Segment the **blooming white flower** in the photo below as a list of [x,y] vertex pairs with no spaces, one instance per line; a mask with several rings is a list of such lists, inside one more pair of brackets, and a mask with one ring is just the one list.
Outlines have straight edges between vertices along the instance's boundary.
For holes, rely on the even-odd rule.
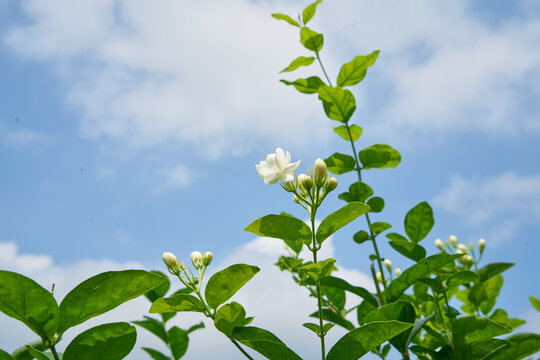
[[294,181],[294,172],[300,164],[301,160],[291,164],[291,156],[289,152],[284,152],[281,148],[277,148],[275,153],[268,154],[265,161],[262,161],[256,165],[256,168],[260,177],[264,179],[265,184],[276,184],[280,179],[284,183]]

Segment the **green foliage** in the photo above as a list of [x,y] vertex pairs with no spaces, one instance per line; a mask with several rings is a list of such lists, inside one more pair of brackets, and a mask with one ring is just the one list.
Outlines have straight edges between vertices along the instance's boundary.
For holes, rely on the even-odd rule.
[[417,243],[424,239],[431,230],[434,224],[433,212],[432,209],[428,203],[424,201],[425,202],[421,202],[414,207],[407,213],[404,221],[405,231],[410,240],[414,243]]
[[337,78],[337,85],[341,87],[356,85],[358,83],[363,80],[367,72],[367,69],[374,64],[380,52],[378,49],[370,54],[365,56],[358,55],[350,62],[343,64],[340,70],[339,74]]
[[188,346],[189,341],[188,334],[185,330],[178,328],[180,327],[173,326],[167,333],[169,341],[169,344],[174,360],[178,360],[180,358],[186,353]]
[[149,313],[159,313],[182,312],[184,311],[189,312],[204,312],[206,309],[203,303],[196,297],[192,295],[184,294],[177,294],[167,298],[161,298],[155,301],[151,306]]
[[493,263],[485,266],[478,271],[478,273],[481,282],[484,282],[497,275],[505,271],[510,268],[515,264],[512,263]]
[[399,152],[390,146],[381,144],[377,144],[371,146],[364,149],[359,152],[359,157],[364,169],[381,168],[379,169],[390,168],[395,168],[401,161],[401,156]]
[[529,299],[531,303],[536,310],[540,312],[540,300],[534,297],[530,296],[529,295]]
[[312,76],[305,79],[298,79],[294,81],[280,80],[283,84],[290,86],[294,86],[299,92],[307,94],[312,94],[317,93],[320,86],[324,84],[324,83],[320,78],[316,76]]
[[285,14],[277,13],[273,13],[275,14],[270,15],[276,19],[285,21],[290,24],[297,27],[300,27],[299,23],[293,19],[289,16]]
[[510,360],[508,359],[517,360],[523,359],[526,357],[534,354],[540,351],[540,334],[524,333],[520,333],[506,338],[506,340],[510,342],[511,346],[505,349],[494,356],[489,360]]
[[8,353],[0,349],[0,360],[13,360],[13,357]]
[[244,264],[235,264],[214,274],[209,280],[205,292],[205,298],[209,306],[215,309],[229,299],[255,275],[260,269],[257,267]]
[[154,349],[150,348],[143,347],[142,349],[154,360],[170,360],[170,358],[158,351]]
[[343,139],[347,141],[356,141],[361,137],[363,130],[361,127],[355,124],[353,124],[349,126],[345,125],[341,125],[334,127],[333,128],[334,132],[340,136]]
[[301,358],[284,344],[280,339],[270,332],[256,327],[240,327],[234,329],[233,334],[234,339],[251,348],[258,352],[269,360],[301,360]]
[[326,114],[330,119],[339,121],[345,123],[347,123],[356,109],[356,102],[353,94],[349,90],[338,87],[332,87],[324,84],[319,86],[318,91],[319,99],[322,101],[324,110]]
[[334,265],[336,259],[327,259],[322,262],[308,264],[302,267],[302,271],[304,272],[313,279],[317,282],[321,280],[322,278],[330,276],[333,271],[337,270]]
[[426,257],[426,250],[421,246],[417,244],[409,242],[406,238],[399,234],[395,233],[389,233],[385,235],[391,240],[389,243],[391,247],[404,256],[413,260],[417,262]]
[[302,27],[300,30],[300,41],[305,48],[314,52],[319,52],[322,48],[324,40],[323,35],[314,31],[307,27]]
[[381,212],[384,208],[385,203],[383,198],[375,196],[375,197],[370,198],[367,202],[367,205],[370,206],[370,212],[377,213]]
[[29,353],[38,360],[50,360],[50,358],[48,356],[41,352],[27,345],[26,348],[27,348]]
[[350,202],[350,203],[329,215],[322,221],[317,230],[316,235],[316,241],[320,244],[331,235],[360,216],[369,211],[369,206],[363,203],[357,202]]
[[349,172],[355,170],[355,162],[354,158],[348,155],[343,154],[339,153],[335,153],[328,158],[324,160],[326,164],[329,171],[335,174],[341,174]]
[[305,26],[311,19],[312,19],[316,12],[317,6],[319,4],[323,1],[322,0],[318,0],[313,3],[307,6],[304,10],[302,14],[302,20]]
[[246,326],[252,322],[253,317],[246,318],[246,312],[244,308],[239,303],[235,302],[230,302],[232,303],[221,306],[217,311],[214,320],[215,327],[229,337],[233,335],[234,328]]
[[286,244],[296,252],[299,252],[302,248],[303,243],[306,244],[310,244],[312,240],[312,232],[308,225],[296,218],[284,215],[268,215],[255,220],[243,230],[261,236],[276,238],[284,240]]
[[348,202],[364,202],[373,195],[373,190],[368,184],[358,181],[349,186],[349,192],[344,192],[337,197]]
[[289,66],[282,70],[280,73],[293,71],[303,66],[307,66],[311,64],[312,64],[315,59],[314,57],[308,57],[300,56],[292,61]]

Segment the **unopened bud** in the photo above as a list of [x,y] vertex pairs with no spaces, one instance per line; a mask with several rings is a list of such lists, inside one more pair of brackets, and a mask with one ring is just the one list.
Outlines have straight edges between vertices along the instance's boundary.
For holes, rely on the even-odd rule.
[[382,277],[381,272],[377,272],[376,274],[376,278],[379,283],[380,283],[384,282],[382,281]]
[[444,251],[444,244],[441,239],[436,239],[435,241],[435,245],[439,250]]
[[465,256],[464,257],[464,262],[469,265],[472,265],[474,261],[472,257],[473,256],[467,255]]
[[482,238],[482,239],[479,240],[478,246],[480,254],[482,254],[484,252],[486,244],[486,240]]
[[314,165],[314,174],[317,185],[321,186],[323,182],[327,175],[327,167],[325,163],[322,159],[318,158],[315,162]]
[[300,187],[308,191],[313,187],[313,181],[310,177],[305,174],[300,174],[298,177],[298,183]]
[[325,187],[327,192],[330,192],[336,189],[338,182],[336,178],[334,177],[330,177],[327,181]]
[[451,244],[455,247],[457,246],[458,241],[456,236],[454,235],[450,235],[448,238],[448,242],[449,240]]
[[169,252],[165,252],[162,256],[163,261],[171,273],[175,274],[179,273],[180,269],[179,262],[177,258],[173,253]]
[[198,269],[202,268],[203,258],[202,254],[198,251],[193,251],[191,254],[191,260],[195,268]]
[[397,278],[398,277],[401,275],[402,271],[400,268],[396,268],[394,271]]
[[389,259],[385,259],[384,262],[385,265],[389,272],[390,270],[391,272],[392,267],[392,263]]
[[294,193],[292,198],[295,203],[301,204],[301,199],[295,194]]
[[210,252],[205,252],[202,258],[202,263],[204,267],[207,267],[211,262],[213,258],[213,254]]
[[460,244],[457,246],[458,250],[461,250],[463,254],[464,252],[465,254],[468,253],[468,249],[464,244]]

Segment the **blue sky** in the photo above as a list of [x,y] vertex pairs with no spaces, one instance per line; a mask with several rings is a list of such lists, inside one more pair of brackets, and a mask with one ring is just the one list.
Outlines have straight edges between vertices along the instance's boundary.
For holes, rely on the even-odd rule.
[[[349,153],[348,145],[331,132],[336,123],[325,118],[318,100],[279,84],[279,78],[292,79],[321,71],[315,65],[290,76],[277,74],[295,57],[308,54],[298,43],[295,29],[268,16],[274,11],[296,15],[307,3],[298,1],[165,1],[158,4],[141,1],[100,0],[82,4],[66,0],[0,1],[0,139],[1,186],[0,267],[38,277],[43,286],[50,286],[46,271],[74,270],[65,287],[99,271],[78,266],[94,262],[100,271],[131,266],[158,268],[162,251],[172,251],[185,258],[192,250],[214,251],[217,266],[225,266],[228,258],[271,264],[254,246],[260,243],[241,229],[264,214],[286,211],[306,217],[280,187],[264,185],[253,166],[278,146],[290,151],[294,160],[302,158],[301,170],[336,151]],[[428,200],[435,210],[436,226],[422,244],[434,253],[433,239],[455,234],[466,245],[483,237],[489,242],[484,262],[517,262],[508,272],[499,303],[513,316],[535,319],[527,296],[540,297],[540,283],[536,276],[540,225],[539,111],[540,107],[540,7],[536,1],[369,1],[335,0],[322,3],[311,27],[326,34],[322,58],[334,79],[341,63],[376,49],[382,50],[377,63],[354,91],[358,106],[352,121],[365,129],[359,147],[380,143],[392,144],[404,157],[398,169],[366,171],[365,179],[386,201],[386,210],[376,220],[389,222],[401,233],[404,214],[419,201]],[[339,264],[360,279],[368,269],[369,245],[357,246],[350,237],[365,224],[361,222],[336,234],[331,241]],[[411,264],[383,243],[381,252],[402,268]],[[336,193],[321,211],[321,217],[342,205]],[[292,286],[285,274],[272,273],[278,286]],[[351,174],[338,177],[342,192],[354,180]]]

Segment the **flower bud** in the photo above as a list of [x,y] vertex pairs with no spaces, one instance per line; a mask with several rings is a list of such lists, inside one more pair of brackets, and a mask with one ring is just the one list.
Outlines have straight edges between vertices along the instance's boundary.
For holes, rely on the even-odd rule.
[[384,262],[385,265],[389,272],[390,270],[391,272],[392,267],[392,263],[389,259],[385,259]]
[[463,257],[464,259],[464,263],[470,266],[471,265],[472,265],[474,261],[473,258],[469,255],[467,255]]
[[458,244],[457,248],[462,251],[461,253],[467,254],[468,252],[468,248],[463,244]]
[[457,241],[458,241],[456,236],[454,235],[450,235],[448,238],[448,242],[449,240],[451,244],[455,247],[457,246]]
[[380,283],[384,282],[382,281],[382,277],[381,272],[377,272],[376,274],[376,278],[379,283]]
[[198,251],[193,251],[191,254],[191,260],[195,268],[198,269],[202,268],[203,258],[202,254]]
[[394,271],[397,278],[398,277],[401,275],[402,271],[400,268],[396,268]]
[[439,250],[444,251],[444,244],[441,239],[436,239],[435,241],[435,245]]
[[338,183],[336,178],[334,177],[330,177],[327,181],[325,187],[326,191],[329,192],[334,191],[332,190],[336,189]]
[[205,252],[202,258],[202,263],[204,267],[207,267],[211,262],[213,258],[213,254],[210,252]]
[[478,245],[480,254],[482,254],[484,251],[486,244],[486,240],[482,238],[482,239],[479,240],[479,244]]
[[300,187],[308,191],[313,187],[313,181],[310,177],[305,174],[300,174],[298,177],[298,183]]
[[169,252],[165,252],[162,256],[163,261],[167,267],[170,272],[176,275],[176,274],[180,272],[180,267],[179,262],[177,258],[173,253]]
[[315,160],[314,167],[314,174],[315,180],[318,186],[322,186],[323,182],[327,175],[327,167],[325,163],[322,159],[319,158]]

